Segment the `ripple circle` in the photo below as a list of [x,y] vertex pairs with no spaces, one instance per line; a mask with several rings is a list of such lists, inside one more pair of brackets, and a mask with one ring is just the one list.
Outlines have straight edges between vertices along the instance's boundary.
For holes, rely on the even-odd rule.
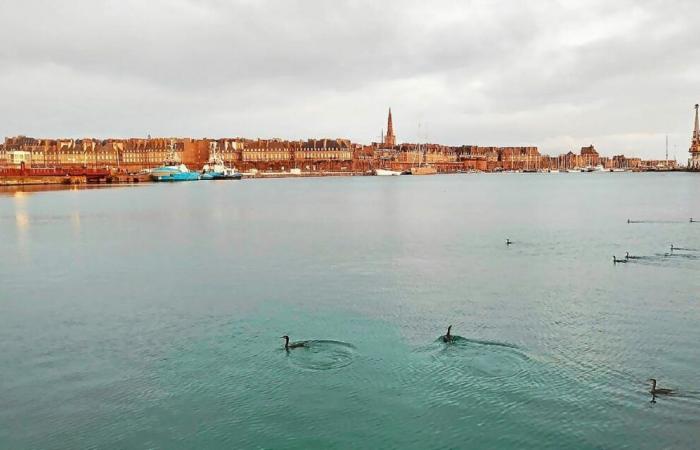
[[351,344],[339,341],[327,340],[311,340],[306,342],[305,347],[290,350],[288,354],[290,363],[297,367],[308,370],[319,371],[335,369],[345,367],[352,363],[356,355],[356,348]]

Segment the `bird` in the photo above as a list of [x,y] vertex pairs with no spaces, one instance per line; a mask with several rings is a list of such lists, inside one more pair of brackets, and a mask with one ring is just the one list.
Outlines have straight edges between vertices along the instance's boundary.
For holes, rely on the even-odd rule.
[[678,247],[674,247],[673,243],[672,245],[671,243],[670,250],[672,252],[675,250],[673,249],[677,250],[679,249]]
[[288,335],[281,336],[281,338],[286,340],[285,341],[285,350],[287,350],[302,347],[306,347],[306,342],[294,342],[290,343],[289,339],[290,339]]
[[511,245],[512,243],[508,237],[506,240],[506,245]]
[[442,336],[443,342],[448,343],[453,341],[453,336],[451,335],[451,331],[452,325],[449,325],[447,329],[446,335]]
[[652,386],[650,392],[653,395],[670,395],[674,393],[675,392],[671,389],[663,388],[657,388],[657,380],[651,377],[648,381],[652,383]]
[[613,262],[614,264],[621,263],[625,263],[628,261],[625,259],[617,259],[615,255],[613,255]]

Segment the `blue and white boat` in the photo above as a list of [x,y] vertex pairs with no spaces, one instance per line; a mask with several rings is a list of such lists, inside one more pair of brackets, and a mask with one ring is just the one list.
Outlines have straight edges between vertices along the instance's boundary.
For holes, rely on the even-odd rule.
[[161,182],[172,181],[195,181],[200,179],[200,174],[197,172],[192,172],[183,164],[176,165],[172,164],[164,163],[164,165],[153,169],[150,175],[153,181]]
[[162,166],[152,169],[150,175],[152,180],[158,182],[192,181],[200,180],[200,173],[190,171],[185,165],[181,163],[175,150],[172,140],[169,147],[169,152]]
[[218,154],[216,142],[210,142],[210,157],[208,163],[204,165],[201,177],[202,180],[210,180],[231,179],[240,180],[243,175],[234,168],[226,167],[222,157]]

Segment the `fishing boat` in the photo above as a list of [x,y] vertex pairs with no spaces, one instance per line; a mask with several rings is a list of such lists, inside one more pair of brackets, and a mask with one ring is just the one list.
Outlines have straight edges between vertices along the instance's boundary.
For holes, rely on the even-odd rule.
[[150,173],[150,176],[153,181],[160,182],[191,181],[195,181],[200,179],[199,173],[190,171],[185,164],[182,164],[175,150],[174,142],[171,140],[168,154],[165,159],[162,166],[152,169]]
[[242,174],[235,169],[227,167],[218,151],[218,147],[216,142],[210,142],[210,156],[208,162],[203,167],[201,178],[203,180],[221,180],[223,179],[238,180],[242,179]]

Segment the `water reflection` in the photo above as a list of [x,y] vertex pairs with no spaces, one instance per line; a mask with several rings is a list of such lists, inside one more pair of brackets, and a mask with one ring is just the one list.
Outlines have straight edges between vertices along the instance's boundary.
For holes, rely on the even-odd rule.
[[29,226],[29,216],[26,212],[22,211],[17,211],[15,215],[17,227],[19,230],[24,231],[28,230]]

